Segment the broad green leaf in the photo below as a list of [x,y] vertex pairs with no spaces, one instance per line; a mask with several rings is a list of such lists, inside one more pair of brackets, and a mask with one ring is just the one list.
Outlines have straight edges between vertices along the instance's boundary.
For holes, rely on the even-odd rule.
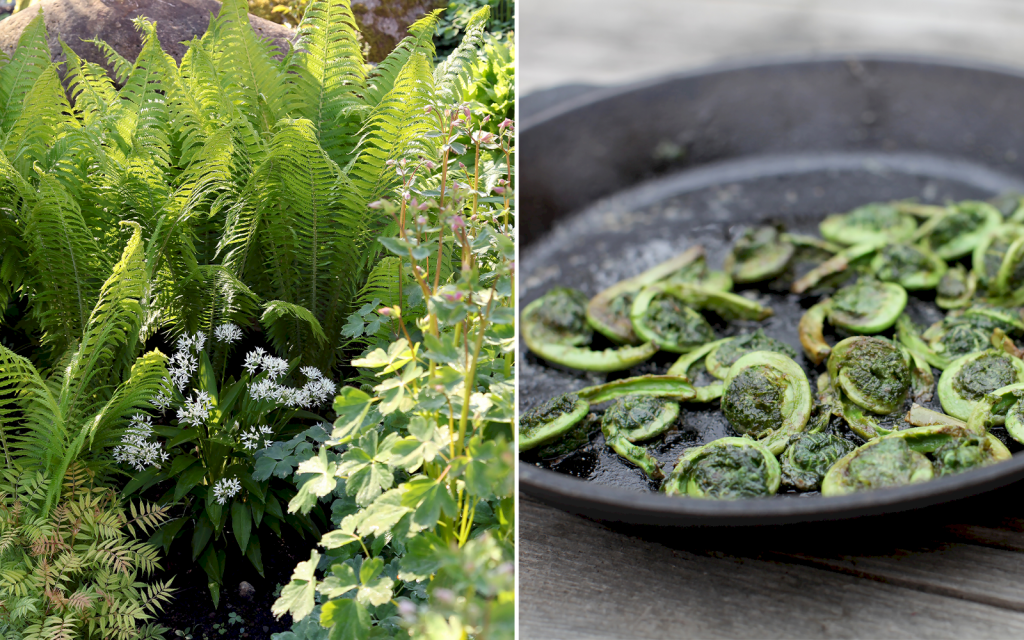
[[286,613],[290,613],[295,621],[303,619],[311,612],[315,605],[315,591],[316,587],[315,572],[320,557],[318,551],[312,550],[310,560],[298,563],[291,577],[291,581],[282,589],[281,596],[273,603],[272,612],[279,618]]
[[356,574],[354,569],[348,564],[334,564],[331,569],[331,575],[327,576],[319,585],[317,589],[322,595],[328,598],[336,598],[341,596],[359,586],[359,579]]
[[371,626],[371,616],[364,606],[352,599],[337,599],[325,603],[322,608],[320,622],[324,628],[331,628],[330,640],[365,640],[369,637]]
[[391,578],[385,576],[365,583],[358,589],[356,600],[365,605],[372,605],[377,606],[382,605],[390,601],[393,594],[392,589],[394,582]]
[[360,536],[376,535],[381,536],[388,531],[406,514],[413,510],[401,504],[403,490],[399,489],[393,489],[379,496],[371,505],[361,512],[358,527],[358,532]]
[[253,522],[250,511],[246,504],[238,501],[233,501],[231,507],[232,529],[242,554],[246,552],[251,532]]
[[436,525],[442,511],[449,516],[456,516],[457,506],[446,485],[428,477],[417,477],[406,483],[406,491],[402,499],[402,505],[415,509],[413,516],[413,522],[421,528],[431,528]]
[[398,578],[405,581],[424,580],[457,557],[457,553],[447,546],[440,537],[430,531],[424,531],[413,537],[406,543],[406,553],[401,560],[401,571]]

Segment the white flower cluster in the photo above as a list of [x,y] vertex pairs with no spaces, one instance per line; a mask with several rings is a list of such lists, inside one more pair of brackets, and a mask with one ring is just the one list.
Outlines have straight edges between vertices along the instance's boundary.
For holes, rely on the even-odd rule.
[[237,494],[241,489],[240,481],[236,478],[222,478],[214,485],[213,490],[218,503],[222,505],[230,498]]
[[230,323],[226,323],[217,327],[214,331],[214,336],[219,342],[228,343],[236,342],[242,338],[242,331],[237,325]]
[[244,448],[248,450],[253,451],[259,448],[259,442],[262,437],[263,441],[263,448],[273,445],[274,441],[265,438],[272,434],[272,430],[266,425],[262,425],[258,427],[253,427],[247,432],[242,432],[240,437]]
[[271,356],[259,347],[246,355],[244,366],[251,376],[259,370],[265,371],[268,376],[250,384],[249,389],[250,397],[257,402],[266,399],[292,407],[302,407],[307,408],[321,404],[334,395],[337,387],[334,382],[326,378],[319,369],[309,366],[303,367],[299,370],[310,380],[300,389],[294,388],[278,384],[277,380],[287,372],[288,364],[285,360]]
[[211,396],[207,392],[196,390],[194,400],[186,400],[184,407],[178,409],[177,413],[177,417],[179,424],[190,424],[195,427],[205,422],[209,415],[213,405]]
[[129,426],[122,438],[122,444],[113,449],[114,458],[119,463],[126,462],[137,470],[141,471],[150,466],[160,469],[160,463],[168,461],[168,453],[162,449],[162,444],[148,440],[153,432],[150,416],[142,414],[135,414],[132,418]]
[[201,331],[198,331],[192,336],[185,334],[178,339],[176,344],[178,351],[189,351],[193,350],[197,352],[201,351],[205,345],[207,337],[205,333]]

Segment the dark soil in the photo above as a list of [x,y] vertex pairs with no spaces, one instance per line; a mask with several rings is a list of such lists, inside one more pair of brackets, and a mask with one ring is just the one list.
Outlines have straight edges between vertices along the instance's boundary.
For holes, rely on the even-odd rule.
[[[265,577],[261,577],[249,561],[237,552],[237,547],[232,540],[227,561],[219,608],[215,609],[207,585],[207,575],[198,563],[191,560],[191,547],[188,539],[177,539],[161,563],[165,570],[154,575],[153,580],[174,579],[175,596],[156,621],[170,629],[169,639],[174,638],[173,632],[190,627],[194,640],[209,638],[268,640],[273,633],[290,630],[292,617],[286,615],[278,621],[271,612],[277,586],[287,584],[297,563],[308,560],[315,541],[308,534],[304,539],[285,526],[282,539],[267,530],[261,539]],[[248,582],[255,590],[249,598],[240,593],[241,582]],[[232,611],[244,620],[244,624],[229,624],[228,619]],[[223,634],[214,628],[215,624],[228,630]]]

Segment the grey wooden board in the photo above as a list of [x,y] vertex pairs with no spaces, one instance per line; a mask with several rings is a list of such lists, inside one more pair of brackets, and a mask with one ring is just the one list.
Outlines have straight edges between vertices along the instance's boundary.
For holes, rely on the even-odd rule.
[[[609,530],[600,524],[559,511],[520,494],[519,515],[519,583],[520,637],[527,639],[548,638],[877,638],[1004,638],[1024,633],[1024,614],[1000,605],[1020,603],[1022,596],[1014,592],[1023,560],[1016,553],[980,545],[954,544],[938,550],[910,551],[890,556],[815,560],[823,566],[847,564],[824,569],[785,559],[743,557],[719,552],[681,550]],[[858,566],[862,578],[842,573],[850,565]],[[970,598],[987,595],[996,604],[985,604]],[[887,577],[902,580],[902,585],[883,582]]]
[[1024,3],[1014,0],[769,0],[522,0],[518,2],[519,95],[567,83],[621,84],[724,61],[771,55],[796,55],[829,51],[929,54],[1021,66],[1024,55],[1024,38],[1019,37],[1024,20]]

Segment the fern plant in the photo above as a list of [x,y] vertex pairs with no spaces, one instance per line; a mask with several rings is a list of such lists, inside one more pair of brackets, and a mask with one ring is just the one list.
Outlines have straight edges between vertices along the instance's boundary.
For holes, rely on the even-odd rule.
[[[439,146],[423,136],[430,121],[423,109],[439,94],[454,94],[459,73],[474,59],[472,41],[434,71],[432,35],[440,13],[435,11],[410,27],[410,35],[377,67],[368,73],[349,0],[312,1],[299,27],[299,43],[284,59],[251,29],[244,0],[228,0],[204,36],[193,40],[179,65],[162,50],[152,23],[136,20],[145,42],[136,61],[125,61],[108,46],[103,47],[117,75],[113,79],[65,45],[64,73],[73,102],[65,98],[58,66],[51,62],[41,14],[26,28],[10,61],[0,62],[0,239],[7,248],[0,276],[0,305],[19,292],[28,298],[45,345],[61,354],[78,336],[103,284],[98,278],[118,260],[111,248],[120,221],[135,221],[142,229],[148,285],[144,301],[143,341],[164,328],[175,336],[232,322],[246,328],[261,322],[278,354],[329,370],[336,364],[341,329],[382,249],[373,239],[394,221],[366,205],[391,194],[401,182],[387,162],[413,153],[439,161]],[[486,10],[469,26],[478,32]]]
[[104,640],[127,640],[161,638],[166,629],[150,621],[171,596],[170,580],[147,585],[141,578],[159,568],[156,547],[135,538],[152,530],[167,520],[167,508],[132,504],[128,510],[118,505],[114,490],[96,487],[87,468],[77,465],[68,469],[60,502],[54,509],[44,510],[51,481],[41,472],[10,466],[0,475],[0,630],[8,640],[54,640],[74,638]]
[[85,319],[83,331],[53,369],[41,372],[26,358],[0,344],[0,444],[7,467],[17,464],[40,471],[49,482],[39,507],[42,515],[46,516],[59,497],[61,485],[58,481],[73,464],[79,460],[99,470],[106,468],[109,458],[109,448],[118,441],[131,415],[150,406],[151,401],[163,386],[166,374],[165,357],[157,350],[133,359],[143,314],[141,304],[146,285],[140,226],[135,223],[125,223],[133,231],[120,259],[100,289],[97,300]]

